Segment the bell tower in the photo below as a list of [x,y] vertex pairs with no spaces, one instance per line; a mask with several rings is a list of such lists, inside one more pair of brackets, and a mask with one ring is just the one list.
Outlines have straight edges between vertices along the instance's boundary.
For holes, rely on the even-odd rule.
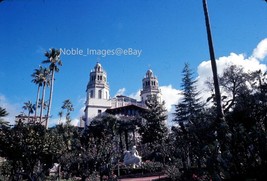
[[142,81],[143,88],[141,92],[141,99],[143,104],[145,104],[145,101],[150,97],[154,95],[156,95],[158,99],[159,102],[161,102],[161,92],[159,88],[158,81],[157,77],[153,75],[153,73],[151,69],[149,69],[146,73],[146,74]]
[[107,80],[107,74],[102,67],[100,63],[97,63],[94,68],[90,73],[90,77],[89,82],[87,86],[86,93],[85,114],[85,119],[84,117],[85,125],[87,126],[89,125],[93,117],[94,117],[103,112],[107,109],[111,107],[111,101],[109,93],[109,86]]

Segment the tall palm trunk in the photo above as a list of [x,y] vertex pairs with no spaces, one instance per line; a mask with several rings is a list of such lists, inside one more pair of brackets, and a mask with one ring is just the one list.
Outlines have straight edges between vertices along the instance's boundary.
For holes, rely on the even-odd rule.
[[203,0],[203,6],[205,18],[206,26],[208,41],[210,55],[212,71],[213,73],[213,77],[215,93],[215,97],[217,106],[216,113],[217,113],[215,122],[215,126],[216,140],[218,140],[218,146],[219,147],[214,150],[213,157],[214,165],[211,166],[212,176],[213,180],[217,181],[221,181],[222,180],[219,173],[219,165],[221,165],[221,161],[217,159],[221,153],[221,148],[224,147],[224,151],[227,147],[227,143],[229,143],[229,138],[225,138],[228,131],[228,126],[225,121],[221,103],[221,97],[218,79],[216,62],[215,59],[215,55],[213,46],[212,37],[208,13],[207,4],[206,0]]
[[43,84],[42,97],[41,102],[40,115],[40,123],[42,123],[42,119],[44,106],[45,93],[46,83]]
[[52,102],[53,91],[54,81],[55,66],[52,71],[51,82],[50,92],[49,99],[49,103],[47,113],[46,128],[48,128],[48,125],[50,114]]
[[38,108],[38,104],[40,92],[40,87],[42,86],[38,85],[37,95],[35,109],[35,121],[37,121],[37,116]]
[[28,122],[30,122],[30,111],[28,111]]
[[215,59],[215,55],[214,51],[212,38],[210,25],[208,12],[206,0],[203,0],[203,6],[205,18],[206,26],[208,41],[210,55],[212,71],[213,73],[213,77],[215,93],[215,97],[217,105],[217,117],[220,118],[224,118],[224,116],[221,103],[221,97],[219,85],[217,72],[217,68]]

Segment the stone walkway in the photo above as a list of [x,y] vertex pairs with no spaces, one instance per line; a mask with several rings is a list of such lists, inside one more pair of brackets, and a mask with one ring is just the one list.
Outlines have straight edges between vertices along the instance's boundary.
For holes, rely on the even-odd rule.
[[128,178],[118,179],[118,181],[151,181],[158,180],[156,179],[167,177],[164,175],[160,175],[162,176],[155,176],[147,177],[133,178]]

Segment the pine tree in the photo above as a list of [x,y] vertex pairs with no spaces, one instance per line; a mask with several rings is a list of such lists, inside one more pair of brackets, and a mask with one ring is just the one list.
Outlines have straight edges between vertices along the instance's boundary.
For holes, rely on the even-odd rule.
[[167,128],[166,123],[167,117],[166,110],[164,107],[164,103],[165,102],[161,103],[158,101],[156,96],[151,96],[146,102],[147,110],[142,114],[142,118],[144,118],[144,124],[140,127],[140,132],[142,136],[142,143],[159,144],[163,142],[167,135]]
[[190,65],[186,63],[182,72],[183,75],[181,88],[183,92],[182,93],[183,97],[181,101],[175,106],[176,108],[174,115],[175,115],[175,119],[172,121],[179,123],[180,125],[181,126],[190,123],[194,123],[195,120],[201,112],[203,106],[201,102],[200,103],[199,92],[197,91],[196,84],[196,80],[193,80],[193,73],[189,66]]
[[183,75],[181,87],[182,89],[182,95],[183,97],[181,101],[175,106],[176,108],[174,115],[175,115],[175,119],[173,121],[178,123],[180,126],[174,129],[180,130],[175,132],[177,145],[179,145],[180,154],[181,152],[180,158],[183,164],[183,168],[186,169],[190,168],[193,162],[197,162],[198,167],[201,167],[201,157],[202,159],[201,151],[202,147],[203,149],[202,140],[204,135],[202,135],[200,129],[203,129],[203,114],[202,116],[203,105],[200,101],[199,94],[196,87],[196,80],[193,80],[193,73],[189,66],[189,64],[185,64],[184,68],[182,72]]

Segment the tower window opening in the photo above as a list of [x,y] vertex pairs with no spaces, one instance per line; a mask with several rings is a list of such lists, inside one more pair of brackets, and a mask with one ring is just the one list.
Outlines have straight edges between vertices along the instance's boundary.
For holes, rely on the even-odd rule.
[[90,98],[94,98],[94,93],[92,89],[90,92]]
[[100,89],[98,92],[98,98],[101,99],[102,99],[102,91]]

